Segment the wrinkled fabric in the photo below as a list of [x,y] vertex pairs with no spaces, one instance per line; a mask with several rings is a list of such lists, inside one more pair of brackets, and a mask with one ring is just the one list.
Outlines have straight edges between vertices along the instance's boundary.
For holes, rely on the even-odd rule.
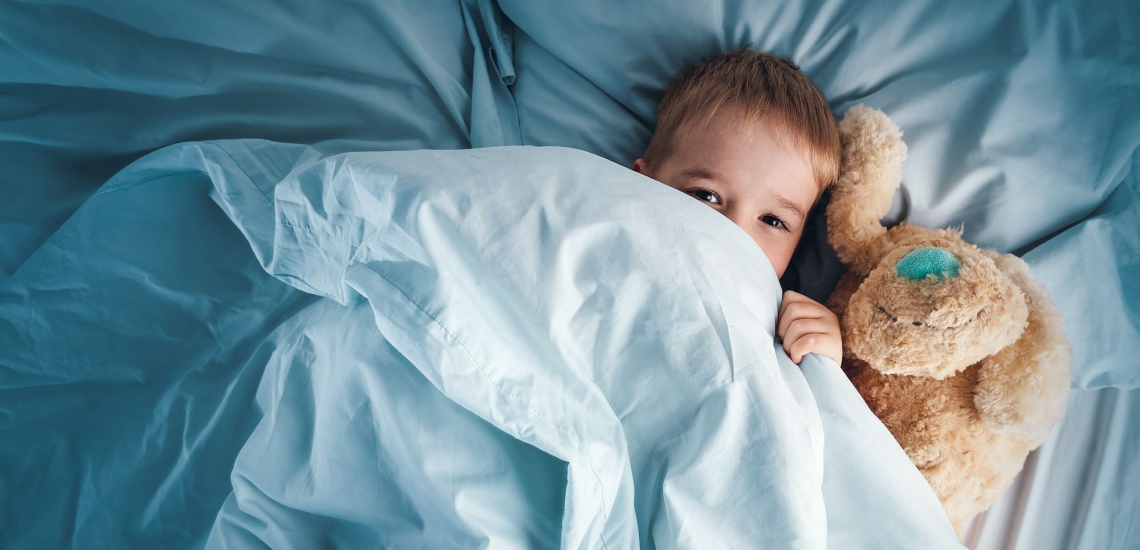
[[[801,368],[791,363],[771,336],[781,288],[761,251],[734,224],[681,193],[590,154],[559,148],[510,148],[455,152],[356,153],[327,157],[308,147],[240,141],[174,146],[143,159],[111,180],[31,260],[41,269],[18,273],[0,296],[1,319],[36,321],[0,323],[4,340],[22,343],[1,356],[7,407],[2,480],[21,480],[11,490],[28,494],[15,519],[39,518],[32,529],[5,525],[5,548],[61,546],[70,525],[77,540],[123,545],[235,548],[381,545],[438,547],[699,548],[714,545],[840,548],[849,544],[959,547],[933,492],[831,361],[812,356]],[[183,326],[201,326],[205,339],[172,345],[169,337]],[[208,306],[236,313],[259,297],[264,319],[232,318]],[[100,359],[62,370],[44,354]],[[102,332],[94,330],[108,310],[119,314]]]
[[[1140,382],[1136,197],[1140,83],[1140,4],[1126,1],[911,3],[894,7],[872,2],[534,2],[231,2],[0,2],[0,291],[6,301],[36,291],[36,298],[0,315],[0,325],[27,331],[27,341],[0,330],[0,401],[1,535],[36,549],[110,541],[105,547],[175,547],[201,536],[230,487],[203,472],[228,468],[262,413],[248,405],[263,368],[243,362],[271,333],[309,299],[307,294],[269,289],[230,225],[188,188],[207,184],[200,176],[165,174],[151,187],[120,191],[112,224],[98,214],[112,197],[90,198],[109,177],[148,152],[185,140],[255,137],[311,145],[323,154],[361,150],[447,149],[515,143],[577,147],[629,166],[649,142],[656,102],[669,78],[693,60],[746,44],[789,56],[824,90],[836,115],[861,102],[883,109],[903,128],[910,152],[904,183],[911,196],[910,221],[929,226],[961,226],[972,242],[1021,254],[1061,308],[1074,352],[1073,387],[1091,397],[1078,401],[1041,454],[1095,448],[1062,461],[1040,461],[1020,524],[1065,536],[1024,536],[1032,548],[1129,548],[1137,538],[1120,525],[1138,524],[1128,442],[1140,420],[1133,407],[1100,405],[1111,395],[1130,396]],[[785,277],[785,284],[822,300],[841,272],[817,216]],[[151,314],[171,321],[161,338],[126,321]],[[232,439],[194,438],[217,423],[235,427]],[[89,531],[125,517],[148,518],[130,529]],[[1017,538],[1017,529],[985,535],[999,549]],[[8,526],[38,525],[47,516],[41,540]],[[145,507],[130,495],[138,487],[156,496]],[[1081,434],[1110,434],[1089,448]],[[169,480],[169,490],[154,491],[159,478]],[[44,372],[25,373],[26,360]]]
[[512,81],[509,65],[489,57],[494,52],[509,62],[500,33],[487,31],[497,13],[490,2],[443,0],[386,2],[347,0],[323,3],[280,1],[254,3],[222,0],[156,3],[146,0],[95,2],[66,0],[61,2],[4,2],[0,7],[0,153],[4,199],[0,204],[0,281],[6,279],[106,180],[134,160],[164,146],[189,140],[255,138],[314,145],[324,151],[442,149],[519,144],[515,108],[505,83]]

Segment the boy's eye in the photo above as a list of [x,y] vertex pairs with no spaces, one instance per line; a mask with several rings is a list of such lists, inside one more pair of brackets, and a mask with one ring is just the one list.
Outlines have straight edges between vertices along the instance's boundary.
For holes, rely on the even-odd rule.
[[702,189],[698,189],[689,191],[689,194],[702,201],[714,204],[720,204],[719,197],[714,193],[710,191]]
[[760,218],[761,222],[767,225],[774,227],[779,228],[787,232],[789,229],[787,225],[784,221],[777,217],[772,215],[765,215]]

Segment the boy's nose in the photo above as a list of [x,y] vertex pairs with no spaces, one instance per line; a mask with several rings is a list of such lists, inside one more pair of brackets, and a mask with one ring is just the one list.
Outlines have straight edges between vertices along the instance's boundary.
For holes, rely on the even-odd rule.
[[742,208],[730,208],[722,212],[732,222],[747,231],[747,229],[751,223],[755,222],[755,220],[749,212]]
[[950,252],[942,248],[927,247],[914,250],[904,256],[896,265],[896,275],[911,280],[922,280],[932,274],[937,276],[940,280],[958,275],[961,264],[958,258]]

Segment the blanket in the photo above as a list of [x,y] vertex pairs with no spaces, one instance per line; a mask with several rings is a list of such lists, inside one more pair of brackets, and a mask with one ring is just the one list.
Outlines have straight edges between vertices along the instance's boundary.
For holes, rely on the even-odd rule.
[[323,154],[309,147],[250,140],[184,144],[157,151],[112,178],[7,283],[0,294],[0,339],[16,344],[0,351],[6,437],[0,443],[2,489],[29,496],[2,513],[4,548],[142,546],[236,548],[382,547],[743,548],[960,547],[931,489],[832,362],[814,355],[795,366],[772,338],[781,289],[763,253],[732,222],[675,190],[598,157],[571,149],[514,147],[475,150]]

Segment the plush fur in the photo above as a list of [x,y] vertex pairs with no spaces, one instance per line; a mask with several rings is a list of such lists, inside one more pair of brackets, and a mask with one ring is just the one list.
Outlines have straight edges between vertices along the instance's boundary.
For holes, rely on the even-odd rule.
[[[843,368],[875,414],[883,421],[937,493],[960,536],[965,522],[986,509],[1011,485],[1030,451],[1041,444],[1063,412],[1069,389],[1070,353],[1060,314],[1042,286],[1030,277],[1026,264],[1015,256],[981,249],[962,240],[960,232],[950,229],[930,230],[904,223],[888,229],[878,223],[890,208],[891,197],[899,184],[906,151],[899,129],[881,112],[860,106],[852,108],[839,124],[843,150],[840,179],[833,190],[827,213],[830,242],[848,269],[827,304],[841,319],[844,348]],[[961,263],[958,275],[911,280],[896,274],[895,265],[910,251],[933,246],[951,252]]]

